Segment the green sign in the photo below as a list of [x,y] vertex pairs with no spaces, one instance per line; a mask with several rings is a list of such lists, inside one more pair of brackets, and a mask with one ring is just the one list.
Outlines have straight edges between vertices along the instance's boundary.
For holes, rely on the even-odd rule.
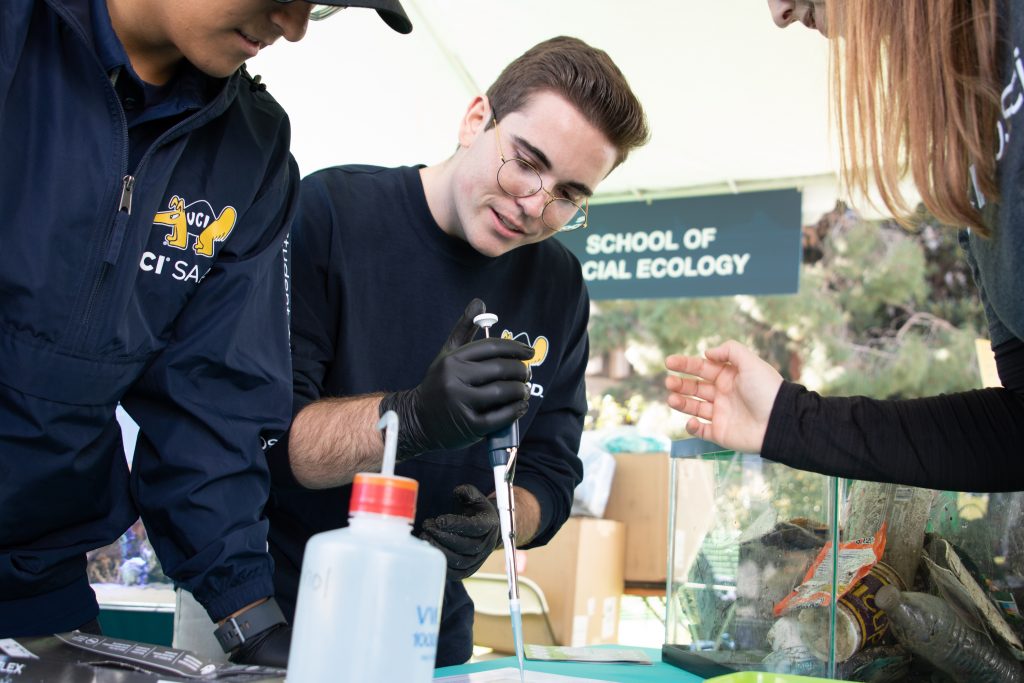
[[739,295],[789,294],[798,292],[801,251],[801,194],[795,189],[725,195],[596,205],[590,209],[590,227],[557,235],[579,260],[592,299],[688,298]]

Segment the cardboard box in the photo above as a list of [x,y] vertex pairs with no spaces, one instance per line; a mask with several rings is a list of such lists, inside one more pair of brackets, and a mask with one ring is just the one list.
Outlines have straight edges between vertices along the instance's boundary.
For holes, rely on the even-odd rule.
[[668,551],[670,457],[667,453],[615,453],[616,464],[614,477],[604,518],[621,522],[625,525],[625,558],[624,581],[636,583],[665,583]]
[[[625,541],[625,529],[621,523],[610,520],[579,517],[571,517],[546,546],[516,552],[520,565],[520,575],[534,580],[544,592],[549,608],[549,617],[557,644],[575,647],[618,642],[619,598],[623,592],[623,568]],[[499,550],[492,554],[481,568],[481,572],[504,574],[504,554]]]
[[[670,506],[670,456],[666,453],[615,453],[616,464],[615,473],[604,518],[620,521],[625,525],[626,540],[624,578],[628,591],[664,595],[668,562],[668,541]],[[713,468],[709,463],[688,459],[678,461],[676,500],[678,507],[677,514],[686,519],[686,526],[676,529],[676,571],[685,570],[696,555],[713,516],[714,504]]]

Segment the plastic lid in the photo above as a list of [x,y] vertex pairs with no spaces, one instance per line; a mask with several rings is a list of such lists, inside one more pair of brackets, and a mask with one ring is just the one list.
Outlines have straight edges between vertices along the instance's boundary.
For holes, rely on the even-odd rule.
[[416,502],[419,482],[410,478],[374,473],[357,473],[354,479],[353,487],[349,509],[351,514],[362,513],[371,513],[403,518],[411,522],[415,519]]
[[487,327],[492,326],[497,323],[499,317],[495,314],[486,312],[477,315],[473,319],[473,323],[480,327]]

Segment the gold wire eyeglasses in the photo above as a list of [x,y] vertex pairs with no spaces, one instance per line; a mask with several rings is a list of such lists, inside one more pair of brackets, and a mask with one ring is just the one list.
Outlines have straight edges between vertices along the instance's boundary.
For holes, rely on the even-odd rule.
[[497,118],[492,116],[501,164],[497,172],[497,181],[500,188],[511,197],[520,198],[530,197],[542,191],[549,197],[542,210],[541,217],[546,227],[553,231],[566,232],[586,227],[588,222],[589,199],[582,195],[582,204],[568,197],[558,197],[544,188],[540,171],[530,162],[519,157],[505,158],[501,144]]
[[[312,3],[313,7],[310,13],[310,19],[314,21],[320,21],[329,17],[347,8],[343,5],[325,5]],[[280,4],[288,4],[295,0],[273,0]]]

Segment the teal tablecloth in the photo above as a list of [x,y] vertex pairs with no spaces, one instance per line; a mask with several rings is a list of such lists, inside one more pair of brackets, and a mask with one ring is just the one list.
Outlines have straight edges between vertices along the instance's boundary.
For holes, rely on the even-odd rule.
[[[681,683],[700,683],[706,679],[661,662],[660,649],[638,648],[645,651],[655,663],[651,665],[627,664],[600,664],[586,663],[526,661],[526,669],[535,671],[624,683],[650,683],[654,682]],[[517,663],[515,657],[508,657],[469,664],[436,669],[435,678],[510,667],[517,668]]]

